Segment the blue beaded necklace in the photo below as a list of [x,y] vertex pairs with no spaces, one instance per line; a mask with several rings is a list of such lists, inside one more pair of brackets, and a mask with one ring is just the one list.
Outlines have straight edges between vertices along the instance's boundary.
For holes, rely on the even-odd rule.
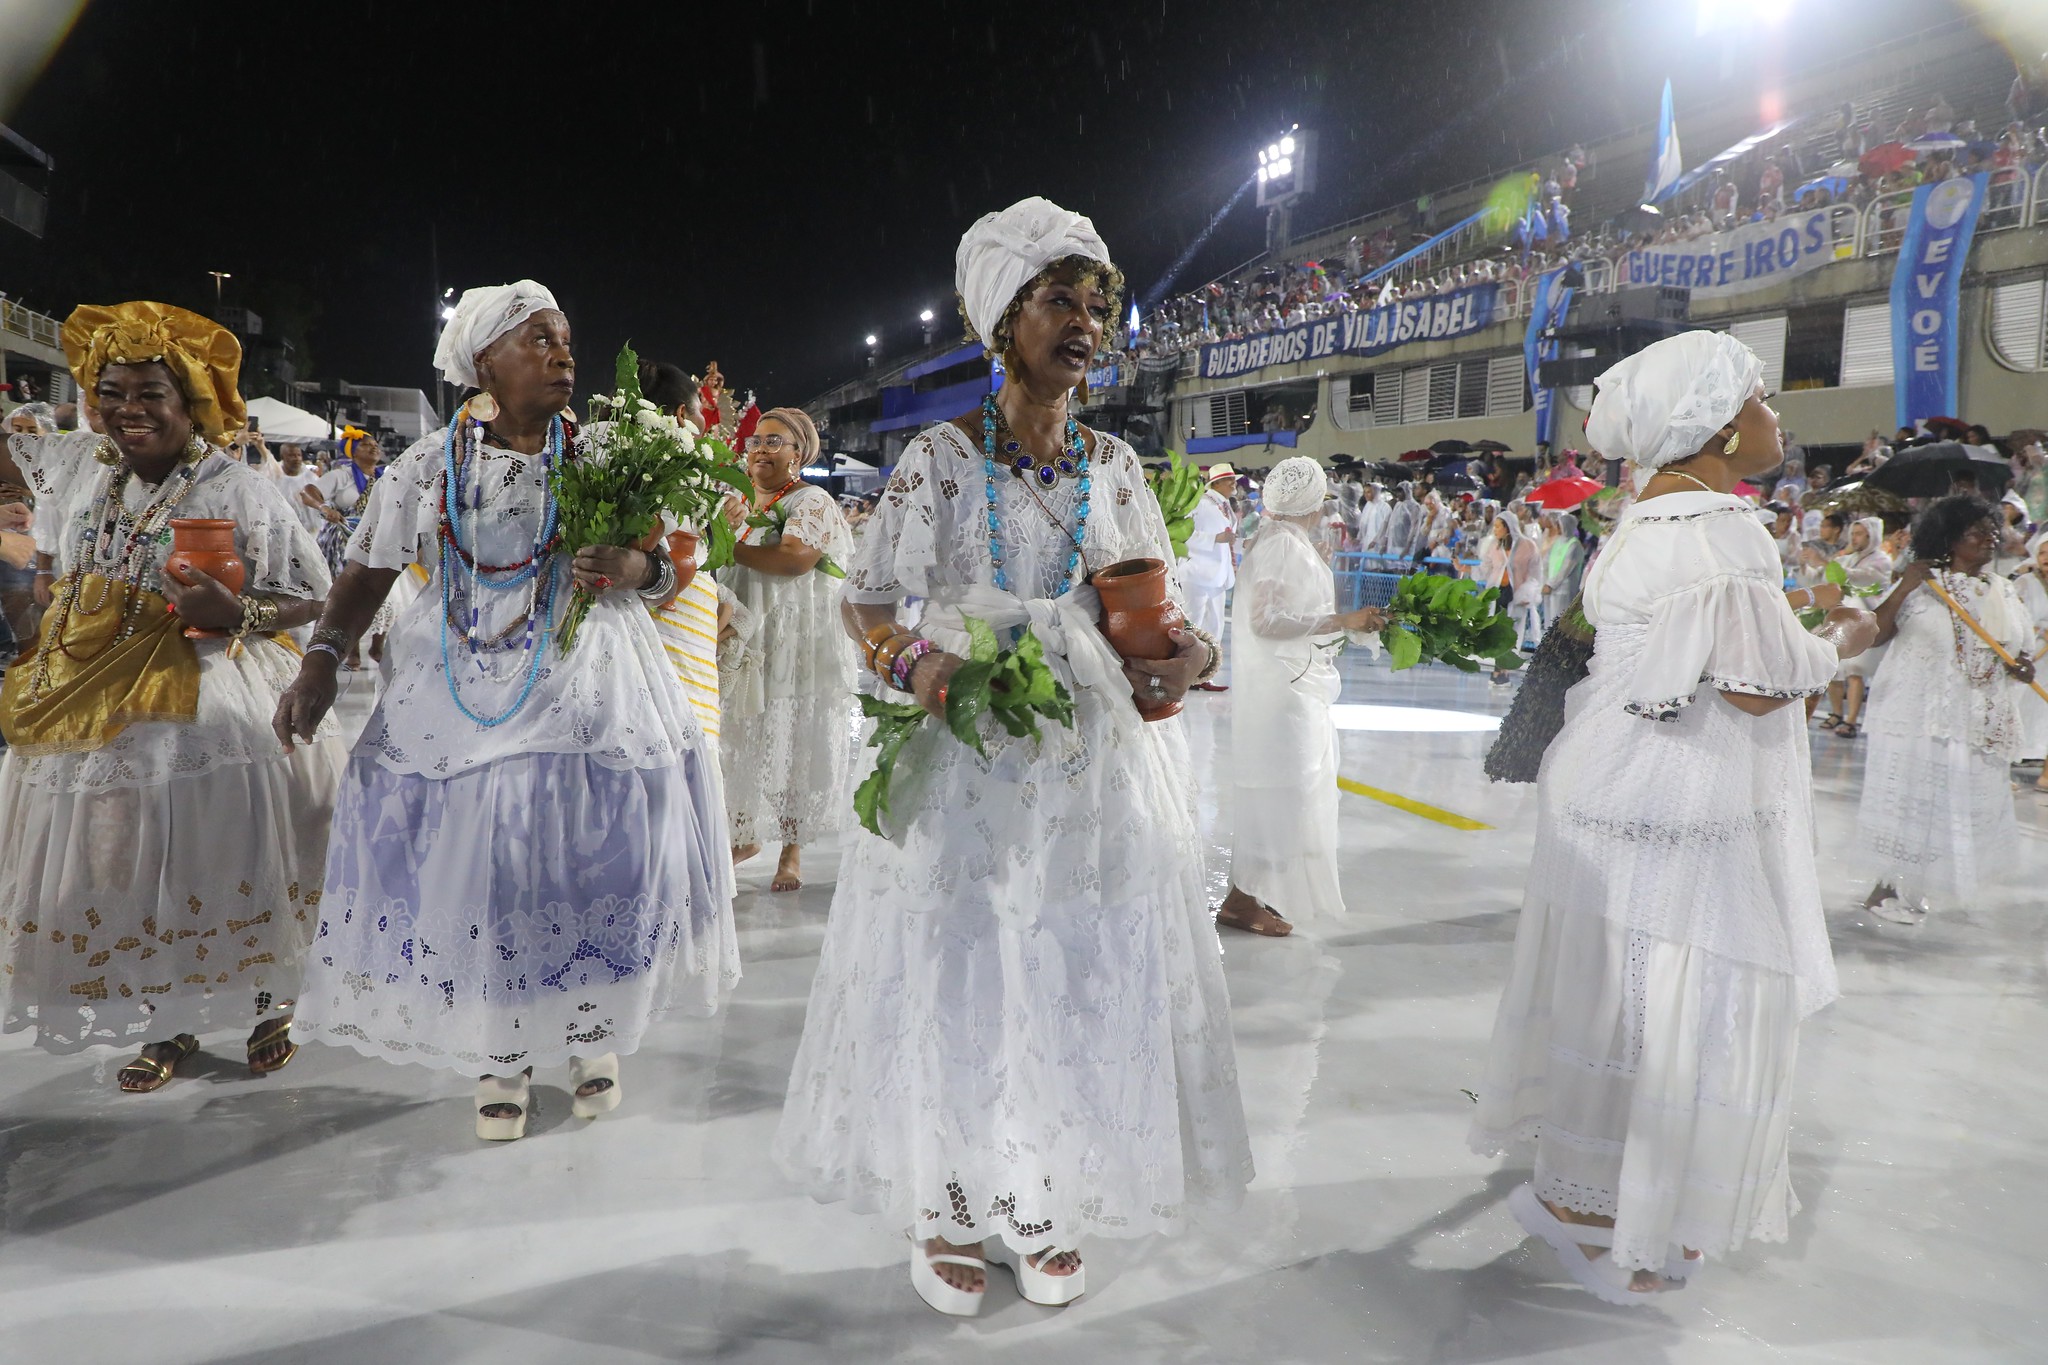
[[[480,727],[493,728],[508,721],[522,709],[536,685],[545,661],[545,646],[553,631],[557,581],[553,550],[560,513],[548,477],[564,452],[565,430],[561,417],[551,419],[542,456],[543,515],[532,554],[520,564],[501,569],[482,564],[475,545],[475,520],[483,510],[484,480],[480,471],[483,425],[475,422],[468,444],[469,461],[458,459],[464,411],[451,420],[444,446],[443,523],[438,547],[442,608],[439,626],[441,659],[448,692],[461,714]],[[453,578],[466,567],[469,575],[469,607],[466,637],[470,655],[484,671],[481,653],[499,646],[499,641],[480,640],[480,597],[482,590],[507,591],[529,584],[522,647],[528,656],[523,686],[509,708],[494,716],[477,715],[463,700],[449,647],[449,625],[454,612]],[[462,487],[464,464],[477,468],[473,492]],[[470,514],[469,547],[464,547],[464,501]]]
[[[1038,463],[1029,455],[1019,454],[1021,443],[1012,441],[1008,453],[1018,456],[1008,465],[1014,477],[1027,479],[1034,476],[1049,489],[1064,474],[1078,474],[1078,498],[1075,527],[1070,534],[1072,545],[1063,577],[1053,596],[1063,596],[1074,584],[1090,509],[1090,462],[1076,421],[1070,413],[1066,425],[1064,454],[1055,461]],[[997,488],[996,428],[999,408],[992,392],[983,401],[983,446],[986,492],[986,510],[993,585],[999,590],[1010,591],[1000,537],[1001,525]]]

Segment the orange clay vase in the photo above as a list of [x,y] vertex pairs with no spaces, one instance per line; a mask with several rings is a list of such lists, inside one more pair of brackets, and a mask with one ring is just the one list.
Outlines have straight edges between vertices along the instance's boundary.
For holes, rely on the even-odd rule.
[[666,541],[668,553],[677,573],[677,597],[691,585],[698,568],[696,557],[699,539],[693,531],[678,530],[669,534]]
[[[235,521],[226,519],[171,519],[170,524],[173,537],[172,551],[165,563],[165,575],[192,580],[190,570],[197,569],[218,580],[230,591],[239,595],[246,583],[246,565],[237,553],[234,540]],[[189,639],[220,639],[231,635],[228,630],[187,627],[183,633]]]
[[[1157,558],[1140,558],[1117,562],[1096,572],[1089,580],[1097,591],[1103,606],[1101,625],[1105,637],[1120,656],[1131,661],[1162,660],[1172,656],[1176,648],[1168,633],[1184,624],[1183,612],[1166,596],[1166,564]],[[1140,697],[1134,699],[1141,717],[1149,722],[1179,714],[1183,705],[1179,699],[1148,705]]]

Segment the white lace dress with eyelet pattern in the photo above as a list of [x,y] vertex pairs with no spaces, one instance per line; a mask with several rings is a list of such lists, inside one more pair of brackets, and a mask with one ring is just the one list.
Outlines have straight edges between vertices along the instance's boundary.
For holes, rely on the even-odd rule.
[[[808,844],[842,827],[850,799],[848,777],[855,709],[852,700],[855,647],[844,632],[837,604],[841,580],[815,569],[796,575],[774,575],[734,564],[719,571],[719,580],[753,622],[743,665],[720,683],[721,751],[732,845]],[[775,508],[788,516],[781,535],[821,551],[844,570],[851,556],[854,538],[830,492],[805,484],[789,492]],[[778,542],[773,529],[749,527],[743,538],[748,545]]]
[[[2032,692],[2008,675],[1993,651],[1923,585],[1900,604],[1894,637],[1875,676],[1864,725],[1868,743],[1853,862],[1863,886],[1890,885],[1911,905],[1929,897],[1954,909],[1978,894],[1981,882],[2012,861],[2020,847],[2009,769],[2028,749],[2022,697]],[[1982,578],[1941,570],[1940,584],[2016,657],[2027,649],[2033,635],[2031,616],[2012,583],[1996,573]]]
[[1808,750],[1799,704],[1754,717],[1729,704],[1722,692],[1797,699],[1823,692],[1839,663],[1833,646],[1802,629],[1783,596],[1777,549],[1746,503],[1726,495],[1679,492],[1632,505],[1588,573],[1583,602],[1597,633],[1590,675],[1567,695],[1567,719],[1540,768],[1538,829],[1509,981],[1497,1014],[1470,1142],[1486,1155],[1533,1144],[1535,1193],[1569,1209],[1616,1218],[1614,1263],[1631,1269],[1660,1267],[1673,1243],[1719,1256],[1753,1239],[1783,1241],[1796,1203],[1789,1177],[1789,1119],[1798,1022],[1838,994],[1815,866]]
[[[1074,728],[1045,723],[1042,742],[1012,739],[985,723],[986,760],[932,723],[905,748],[896,770],[888,840],[848,822],[839,880],[773,1153],[787,1174],[822,1200],[842,1200],[917,1233],[966,1244],[997,1235],[1021,1251],[1177,1230],[1197,1205],[1235,1203],[1251,1174],[1217,934],[1207,913],[1189,759],[1179,719],[1147,724],[1074,683],[1063,654],[1047,658],[1076,696]],[[983,453],[952,427],[925,431],[908,445],[863,539],[846,591],[855,603],[894,603],[992,581]],[[1050,599],[1066,573],[1078,498],[1073,480],[1038,492],[1006,471],[996,478],[1001,537],[1012,592]],[[1137,556],[1174,562],[1163,521],[1129,446],[1105,436],[1095,456],[1084,549],[1090,569]]]
[[[297,643],[259,637],[231,657],[227,639],[195,641],[201,684],[193,721],[131,724],[95,750],[27,756],[11,748],[0,762],[0,829],[7,833],[0,869],[0,1001],[6,1032],[34,1028],[40,1048],[61,1052],[97,1045],[131,1046],[231,1026],[250,1028],[262,1012],[290,1007],[317,911],[327,827],[343,753],[331,724],[287,758],[269,729],[278,698],[298,671]],[[212,453],[175,515],[232,520],[250,592],[323,599],[330,581],[317,546],[274,482],[234,461]],[[37,493],[36,542],[66,574],[79,551],[95,500],[113,472],[91,458],[98,438],[12,436],[7,448]],[[122,492],[125,507],[139,513],[159,491],[131,477]],[[158,575],[171,549],[162,543],[151,552],[148,575]]]

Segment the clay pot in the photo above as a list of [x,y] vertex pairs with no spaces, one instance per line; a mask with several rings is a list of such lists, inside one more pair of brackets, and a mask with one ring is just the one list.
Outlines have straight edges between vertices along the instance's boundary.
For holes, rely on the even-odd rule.
[[[246,565],[237,553],[234,540],[235,521],[227,519],[174,519],[170,521],[174,545],[165,565],[167,575],[175,568],[182,577],[190,577],[186,570],[195,568],[218,580],[232,592],[240,594],[246,583]],[[216,639],[229,637],[229,630],[186,627],[183,633],[189,639]]]
[[[1171,657],[1176,650],[1168,632],[1184,623],[1184,616],[1166,595],[1166,564],[1158,558],[1141,558],[1117,562],[1095,572],[1089,580],[1097,591],[1103,605],[1102,630],[1112,647],[1126,660],[1159,660]],[[1180,699],[1149,705],[1137,698],[1138,713],[1144,720],[1155,721],[1178,714],[1183,707]]]
[[677,590],[678,596],[691,585],[698,568],[696,557],[699,539],[693,531],[678,530],[669,534],[667,540],[668,552],[677,572]]

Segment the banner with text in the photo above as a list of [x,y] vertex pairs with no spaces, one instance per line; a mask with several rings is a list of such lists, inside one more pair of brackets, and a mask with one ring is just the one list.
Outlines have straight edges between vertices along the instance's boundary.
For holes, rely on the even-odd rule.
[[1989,176],[1983,172],[1919,187],[1915,192],[1894,275],[1890,302],[1896,421],[1902,427],[1933,416],[1958,416],[1957,364],[1959,283],[1986,191]]
[[1202,378],[1230,378],[1271,365],[1297,363],[1342,354],[1371,356],[1414,341],[1449,339],[1483,329],[1493,322],[1498,285],[1489,282],[1452,292],[1357,313],[1343,314],[1240,340],[1202,346],[1199,373]]
[[1707,296],[1733,294],[1766,287],[1840,259],[1853,259],[1854,241],[1834,242],[1829,225],[1831,209],[1784,215],[1771,222],[1749,224],[1689,241],[1673,243],[1627,252],[1617,265],[1617,287],[1670,286],[1686,288]]

